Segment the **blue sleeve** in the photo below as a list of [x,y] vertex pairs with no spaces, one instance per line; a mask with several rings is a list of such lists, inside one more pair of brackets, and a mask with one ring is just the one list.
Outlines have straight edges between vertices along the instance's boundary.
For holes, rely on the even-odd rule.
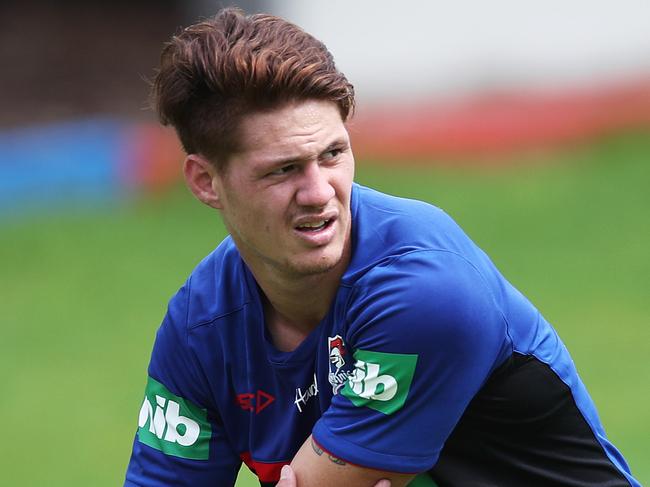
[[187,291],[185,286],[171,301],[165,318],[157,334],[149,367],[147,386],[138,417],[138,427],[124,485],[145,487],[180,486],[205,487],[234,485],[241,461],[233,451],[223,429],[221,420],[210,396],[210,391],[197,359],[190,346],[186,327]]
[[347,383],[333,399],[331,405],[314,427],[313,437],[324,449],[348,462],[371,468],[408,473],[424,472],[435,464],[445,442],[469,403],[492,371],[509,352],[505,321],[480,273],[462,257],[447,251],[414,251],[373,269],[356,286],[349,303],[347,341],[353,352],[355,367]]

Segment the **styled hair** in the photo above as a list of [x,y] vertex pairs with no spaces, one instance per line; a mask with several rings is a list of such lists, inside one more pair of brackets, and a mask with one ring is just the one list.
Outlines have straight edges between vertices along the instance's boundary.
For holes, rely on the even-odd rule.
[[323,43],[293,24],[281,18],[265,14],[247,15],[237,8],[228,8],[220,11],[213,17],[187,27],[165,44],[161,56],[161,63],[152,85],[152,100],[162,124],[174,126],[186,153],[200,153],[218,167],[223,167],[229,156],[240,150],[238,129],[243,115],[275,108],[289,102],[310,99],[328,100],[336,103],[345,122],[354,110],[354,89],[341,72],[337,70],[332,56]]

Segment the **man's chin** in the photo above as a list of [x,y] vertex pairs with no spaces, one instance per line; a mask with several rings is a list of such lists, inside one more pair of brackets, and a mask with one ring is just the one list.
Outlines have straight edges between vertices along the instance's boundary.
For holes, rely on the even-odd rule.
[[316,258],[296,259],[290,260],[287,267],[290,272],[298,276],[307,277],[305,276],[324,274],[335,269],[341,261],[342,257],[341,252],[336,255],[324,255]]

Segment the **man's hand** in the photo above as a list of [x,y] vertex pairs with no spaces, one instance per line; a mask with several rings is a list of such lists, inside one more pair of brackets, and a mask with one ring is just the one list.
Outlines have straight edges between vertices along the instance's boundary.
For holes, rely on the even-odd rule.
[[398,473],[354,465],[321,448],[314,438],[310,435],[293,458],[290,470],[284,470],[288,484],[279,483],[281,487],[287,486],[292,487],[338,487],[343,486],[378,487],[404,487],[414,478],[415,474]]
[[[297,481],[295,473],[289,465],[284,465],[281,471],[281,475],[280,480],[276,485],[276,487],[297,487]],[[374,487],[391,487],[390,481],[386,479],[381,479],[376,483]]]

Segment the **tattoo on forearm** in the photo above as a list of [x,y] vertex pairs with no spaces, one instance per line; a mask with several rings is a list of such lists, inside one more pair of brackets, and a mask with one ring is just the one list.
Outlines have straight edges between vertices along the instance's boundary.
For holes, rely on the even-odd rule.
[[314,441],[312,437],[311,441],[311,445],[315,453],[320,456],[323,454],[323,451]]
[[338,465],[346,465],[346,463],[342,460],[338,458],[331,455],[328,455],[329,460]]
[[[323,449],[318,446],[312,438],[311,441],[311,445],[313,450],[317,455],[322,456],[324,452],[325,453]],[[339,458],[327,453],[327,456],[330,461],[338,465],[346,465],[345,461],[344,461]]]

